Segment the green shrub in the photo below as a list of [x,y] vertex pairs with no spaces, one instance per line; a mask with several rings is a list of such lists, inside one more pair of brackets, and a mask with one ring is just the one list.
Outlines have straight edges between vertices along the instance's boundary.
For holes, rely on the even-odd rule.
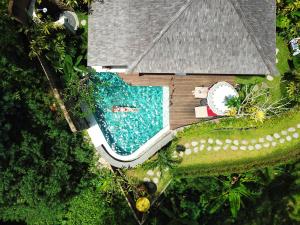
[[293,63],[293,65],[296,71],[300,73],[300,55],[296,55],[298,56],[294,56],[292,59]]

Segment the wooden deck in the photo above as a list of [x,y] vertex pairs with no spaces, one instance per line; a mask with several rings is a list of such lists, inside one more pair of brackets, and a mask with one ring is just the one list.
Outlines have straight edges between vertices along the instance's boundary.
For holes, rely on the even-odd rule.
[[234,80],[234,76],[224,75],[190,75],[186,76],[172,75],[149,75],[127,74],[119,74],[122,79],[129,84],[137,86],[169,86],[170,94],[170,125],[171,129],[175,129],[184,126],[195,123],[200,121],[200,119],[195,118],[195,113],[194,108],[199,105],[200,100],[195,98],[192,93],[196,86],[210,86],[219,81],[226,81],[233,84]]

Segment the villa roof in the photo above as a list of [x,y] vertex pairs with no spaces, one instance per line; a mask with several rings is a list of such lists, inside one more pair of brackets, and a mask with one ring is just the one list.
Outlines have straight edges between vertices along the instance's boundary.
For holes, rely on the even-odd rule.
[[130,72],[145,73],[186,73],[219,74],[277,74],[275,60],[276,38],[275,17],[275,0],[149,0],[105,0],[101,2],[95,2],[91,5],[93,11],[89,18],[88,66],[127,66]]

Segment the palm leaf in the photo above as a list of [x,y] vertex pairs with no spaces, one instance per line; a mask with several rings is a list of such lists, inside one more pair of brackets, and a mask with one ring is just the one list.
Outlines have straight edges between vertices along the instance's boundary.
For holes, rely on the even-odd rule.
[[230,205],[230,210],[233,217],[236,218],[239,210],[240,210],[241,201],[241,197],[239,193],[240,192],[233,191],[229,193],[228,197]]

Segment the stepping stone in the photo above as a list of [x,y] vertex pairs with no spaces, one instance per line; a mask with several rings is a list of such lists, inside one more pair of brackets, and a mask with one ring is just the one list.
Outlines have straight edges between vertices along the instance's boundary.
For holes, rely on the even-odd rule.
[[264,82],[261,84],[261,88],[265,89],[269,88],[268,84]]
[[243,140],[240,142],[244,145],[247,145],[248,143],[248,141],[247,140]]
[[275,147],[277,144],[277,142],[272,142],[272,146]]
[[259,142],[262,143],[266,140],[263,138],[259,138]]
[[193,145],[191,146],[195,146],[194,147],[198,145],[198,142],[193,141],[191,144]]
[[187,148],[191,146],[189,145],[191,144],[187,143],[183,145]]
[[214,149],[214,151],[218,151],[222,148],[220,146],[216,146],[212,149]]
[[196,147],[192,150],[196,153],[197,153],[199,149],[197,148],[199,147]]
[[240,150],[247,150],[247,146],[240,146]]
[[236,146],[231,146],[231,150],[235,150],[233,151],[238,150],[238,147]]
[[82,22],[80,22],[82,26],[84,26],[88,23],[87,22],[84,18],[83,20],[80,21]]
[[201,138],[200,143],[205,144],[206,142],[206,140],[202,139]]
[[157,184],[159,183],[159,179],[155,177],[154,179],[153,177],[153,181],[156,185]]
[[224,145],[223,148],[223,150],[227,150],[229,146],[228,145]]
[[288,128],[288,132],[295,132],[297,130],[293,127],[289,127],[291,128]]
[[281,136],[277,133],[276,132],[273,136],[277,139],[281,138],[279,137]]
[[257,140],[256,139],[252,139],[251,142],[253,144],[257,143]]
[[186,155],[190,155],[192,153],[191,149],[186,149],[185,152]]
[[289,136],[286,136],[286,140],[289,141],[293,140],[292,139],[291,136],[287,135]]
[[267,77],[267,80],[271,81],[275,78],[273,76],[269,75],[267,75],[266,79]]
[[209,138],[208,141],[209,144],[213,144],[213,139]]
[[273,141],[273,137],[271,135],[267,135],[266,138],[268,141]]
[[270,143],[266,142],[268,143],[264,143],[263,146],[266,148],[270,147]]
[[211,145],[210,147],[209,145],[207,148],[207,151],[211,151],[212,149]]
[[150,178],[146,177],[142,180],[145,182],[150,182]]
[[161,172],[159,171],[156,173],[157,177],[160,177],[161,176]]
[[260,150],[262,147],[262,145],[260,144],[256,144],[255,147],[255,149]]
[[249,149],[250,151],[255,149],[254,148],[252,145],[249,145],[248,147],[248,151]]
[[151,176],[155,175],[154,174],[153,170],[148,170],[147,173],[147,175]]
[[282,144],[285,142],[285,139],[282,138],[278,141]]
[[288,132],[284,130],[280,132],[282,133],[280,134],[284,135],[287,135]]
[[198,150],[202,151],[205,147],[206,146],[202,144],[201,146],[200,144],[200,149]]
[[230,144],[232,141],[233,140],[227,139],[226,138],[225,143]]
[[216,141],[217,146],[218,145],[222,145],[224,143],[218,139]]
[[234,140],[233,143],[235,145],[239,145],[239,141],[238,140]]
[[299,138],[299,134],[298,133],[294,133],[293,136],[293,138]]

